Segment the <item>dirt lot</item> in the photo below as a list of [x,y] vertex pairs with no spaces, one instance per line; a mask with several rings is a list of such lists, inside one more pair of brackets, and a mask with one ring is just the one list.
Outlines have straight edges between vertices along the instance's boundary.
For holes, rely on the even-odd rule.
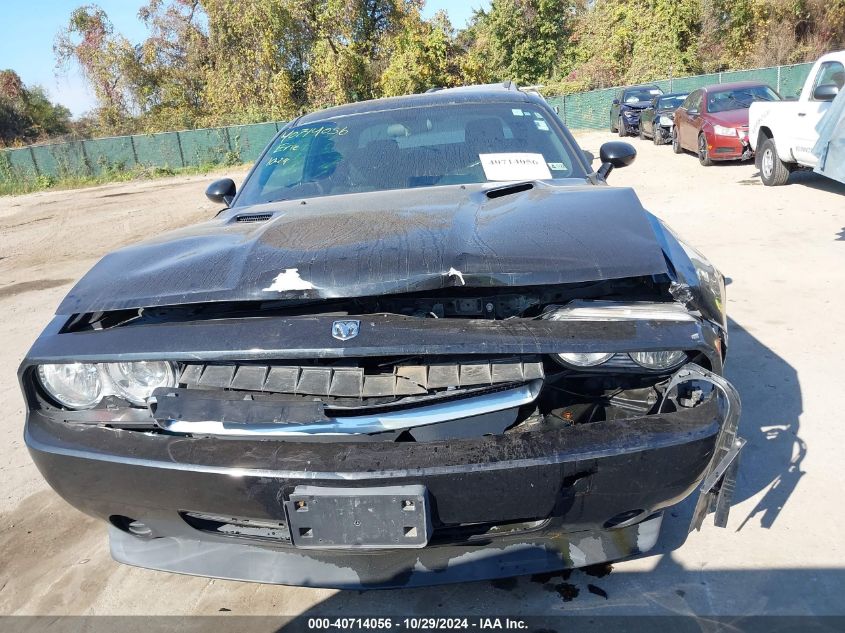
[[[711,258],[729,279],[729,310],[732,320],[728,375],[743,395],[742,433],[748,440],[729,528],[720,531],[708,522],[700,533],[684,534],[691,508],[687,502],[667,516],[662,541],[652,555],[615,565],[611,574],[600,578],[579,571],[545,584],[525,578],[447,587],[363,593],[270,586],[179,576],[120,566],[109,558],[105,526],[71,509],[48,488],[30,460],[22,439],[23,405],[16,381],[17,365],[74,281],[107,251],[149,235],[209,217],[215,208],[201,193],[211,177],[187,177],[0,199],[0,377],[0,614],[213,614],[225,609],[237,614],[325,613],[375,615],[414,612],[422,615],[467,614],[629,613],[682,614],[845,614],[845,549],[841,538],[845,507],[839,500],[845,473],[845,428],[838,410],[845,339],[845,187],[802,173],[784,188],[763,188],[752,163],[700,167],[694,156],[674,156],[670,149],[631,139],[641,154],[632,167],[611,174],[612,185],[634,187],[646,206]],[[596,155],[607,134],[580,134],[582,145]],[[588,591],[588,583],[602,589],[608,598]]]

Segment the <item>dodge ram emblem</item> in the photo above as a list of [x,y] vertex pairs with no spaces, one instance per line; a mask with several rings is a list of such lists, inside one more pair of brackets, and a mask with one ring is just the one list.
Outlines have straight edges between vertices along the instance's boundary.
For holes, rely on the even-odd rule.
[[351,339],[358,335],[360,328],[360,321],[356,320],[339,320],[333,322],[332,329],[332,336],[335,338],[343,341]]

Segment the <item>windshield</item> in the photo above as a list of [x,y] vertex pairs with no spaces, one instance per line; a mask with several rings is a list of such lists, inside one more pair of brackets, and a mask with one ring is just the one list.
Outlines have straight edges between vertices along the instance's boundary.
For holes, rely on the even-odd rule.
[[623,99],[624,103],[650,102],[655,96],[662,94],[662,91],[656,87],[648,87],[644,88],[639,88],[626,90]]
[[572,159],[574,149],[559,132],[547,111],[522,103],[478,103],[406,108],[336,117],[285,129],[280,133],[246,182],[238,199],[238,205],[330,195],[455,184],[518,180],[553,179],[585,176],[583,168]]
[[659,109],[675,109],[681,106],[685,100],[687,95],[675,95],[677,96],[666,97],[659,99],[658,106]]
[[769,87],[760,85],[726,90],[708,94],[707,103],[707,111],[710,113],[715,113],[741,109],[748,109],[753,101],[773,101],[780,100],[779,96]]

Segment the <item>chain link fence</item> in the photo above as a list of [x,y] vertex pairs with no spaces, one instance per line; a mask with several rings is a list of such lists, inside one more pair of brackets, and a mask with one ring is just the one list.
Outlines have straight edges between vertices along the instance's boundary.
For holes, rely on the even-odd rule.
[[[232,164],[252,162],[281,127],[282,121],[256,124],[107,138],[38,145],[0,151],[0,180],[12,181],[94,176],[137,168],[153,168],[170,169],[215,164]],[[753,69],[668,79],[654,82],[666,92],[687,92],[708,84],[753,80],[767,83],[785,97],[796,97],[813,63],[795,65]],[[605,89],[548,98],[549,103],[557,108],[562,119],[571,130],[609,128],[610,105],[618,88]]]

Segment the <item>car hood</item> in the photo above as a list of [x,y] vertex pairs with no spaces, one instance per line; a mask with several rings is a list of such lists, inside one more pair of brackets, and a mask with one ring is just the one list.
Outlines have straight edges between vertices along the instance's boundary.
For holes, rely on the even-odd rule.
[[429,290],[452,286],[515,286],[584,282],[669,273],[652,221],[631,189],[587,184],[569,180],[566,186],[537,181],[516,186],[483,184],[447,186],[331,196],[229,209],[211,221],[172,232],[106,255],[70,292],[57,311],[66,314],[205,302],[352,297]]
[[748,109],[735,109],[737,110],[731,110],[706,115],[713,124],[729,127],[748,126],[749,122],[749,113]]
[[622,109],[639,110],[643,110],[649,107],[651,103],[647,101],[643,102],[636,102],[626,103],[622,104]]

